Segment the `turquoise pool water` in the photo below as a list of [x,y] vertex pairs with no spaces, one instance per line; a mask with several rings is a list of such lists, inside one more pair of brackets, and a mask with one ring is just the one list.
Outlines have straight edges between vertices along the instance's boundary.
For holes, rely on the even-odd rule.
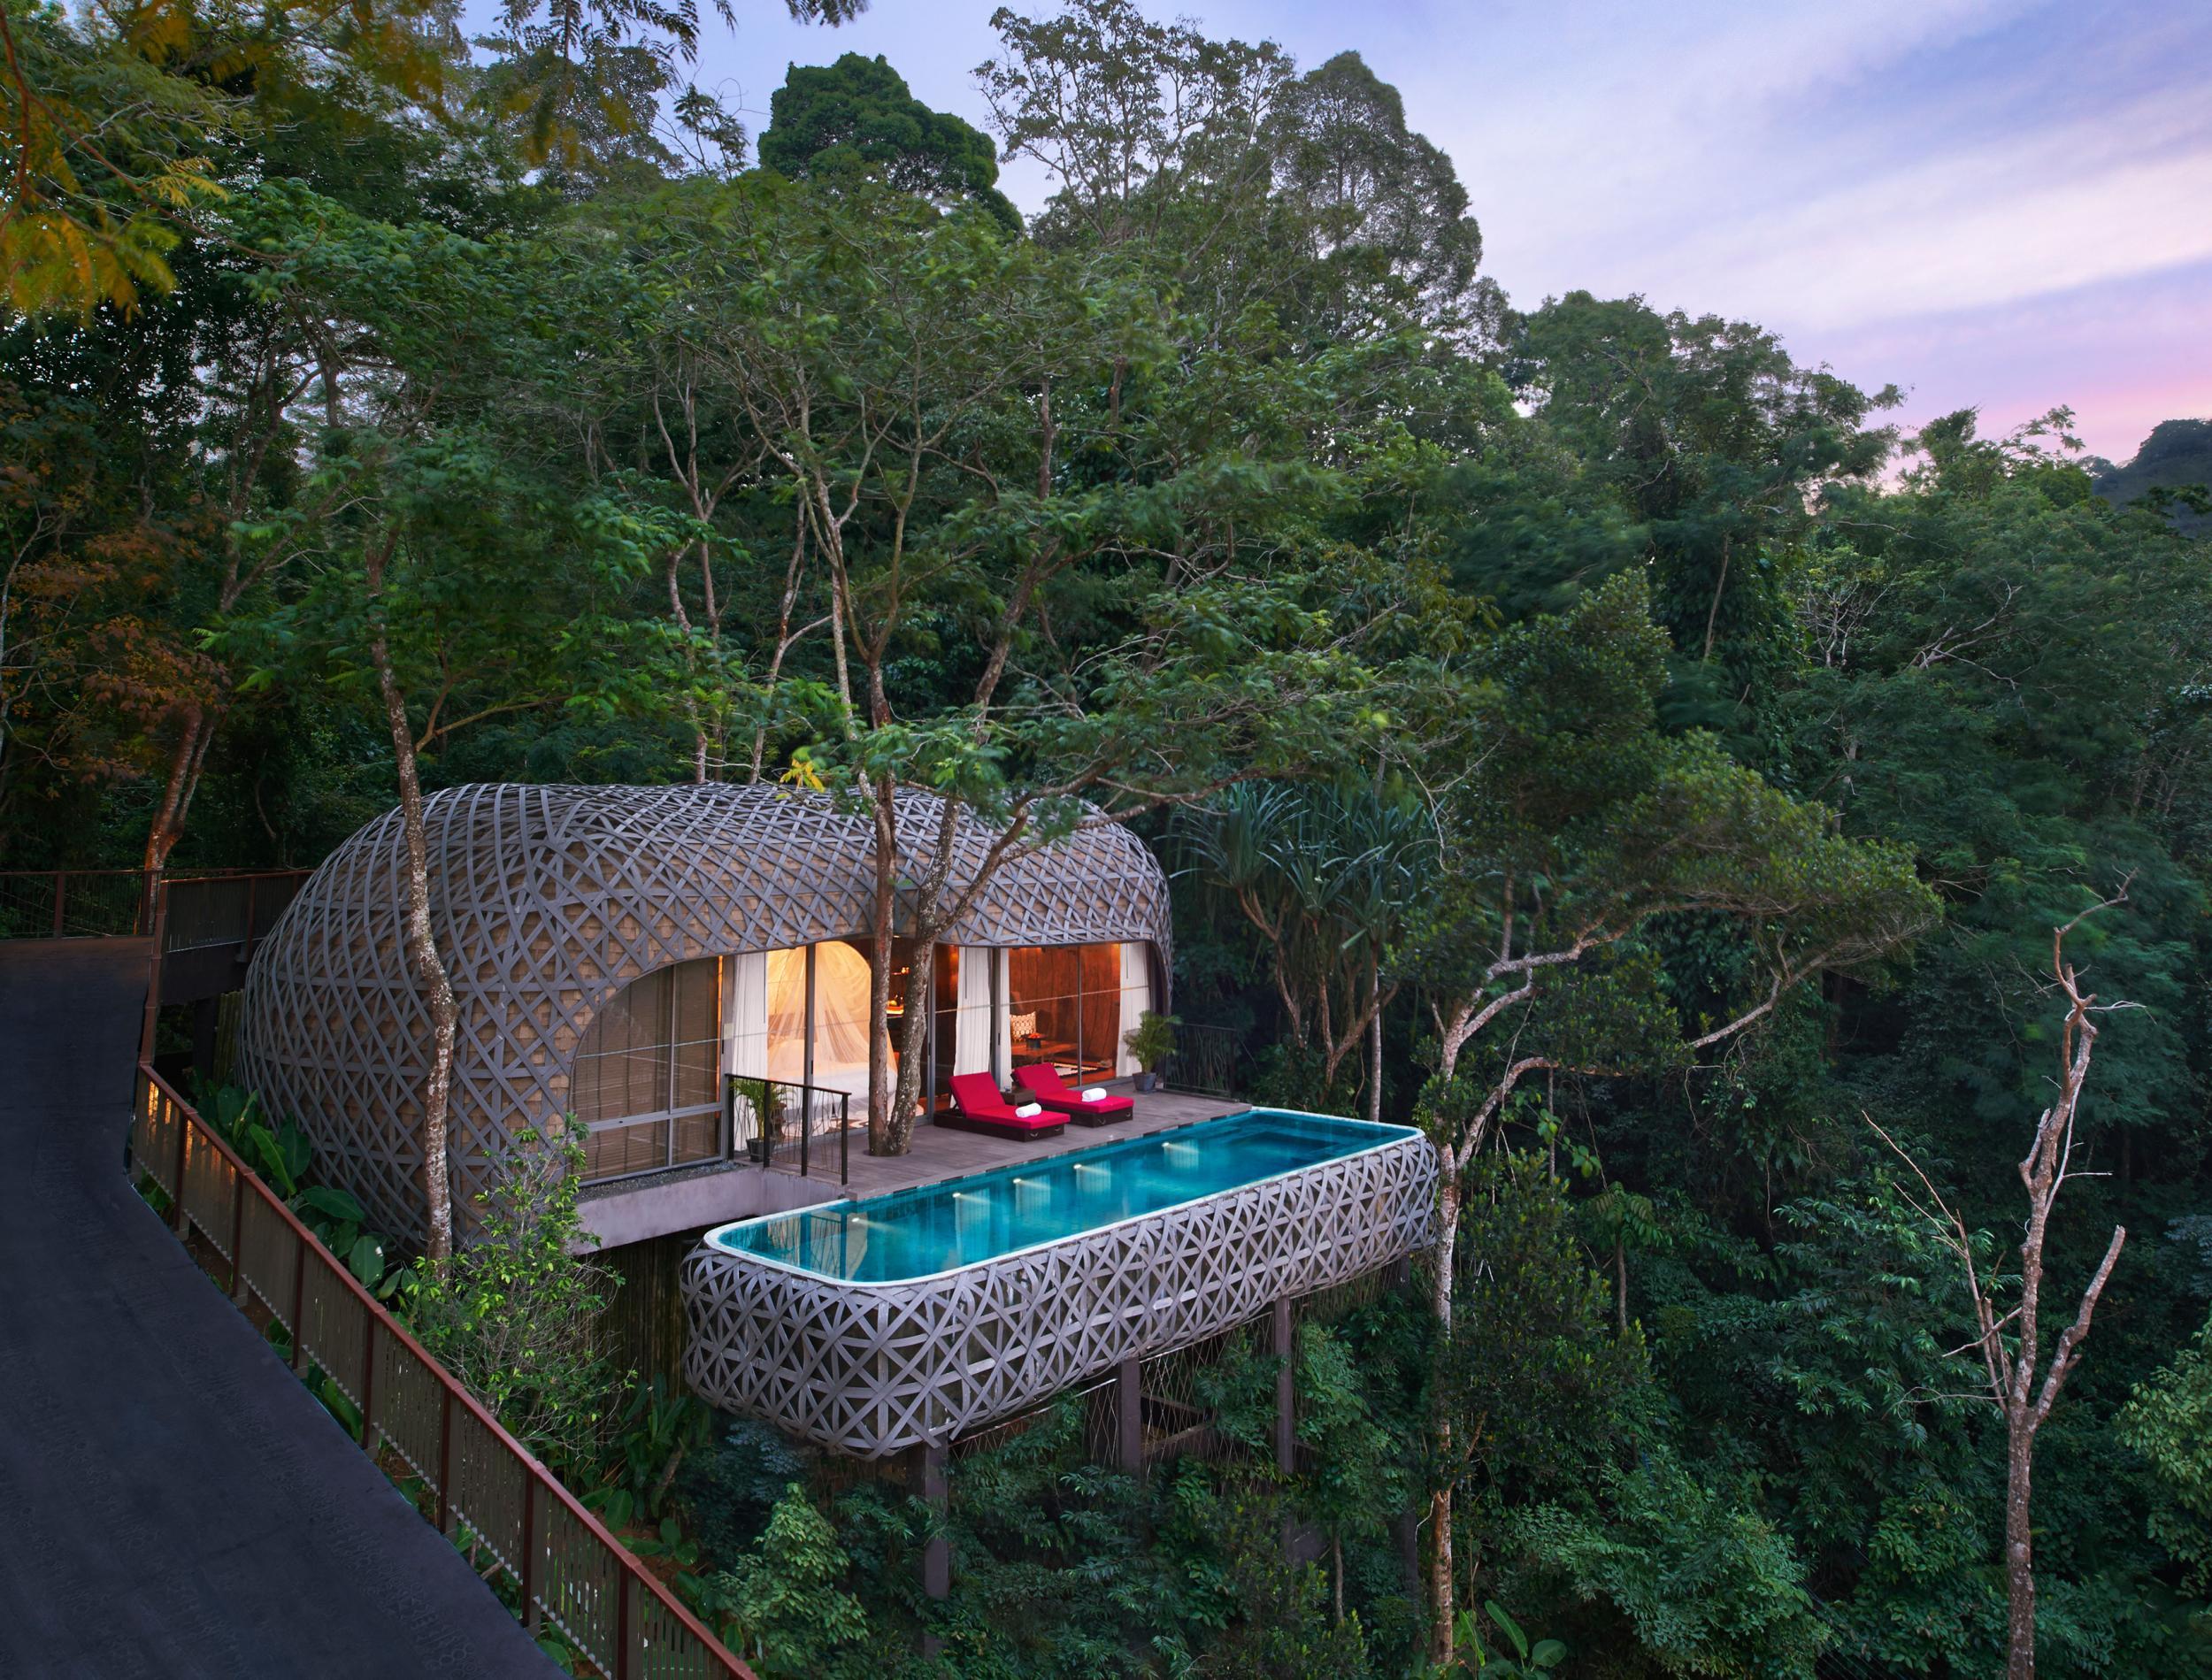
[[817,1274],[856,1282],[891,1282],[934,1275],[1182,1204],[1412,1136],[1408,1128],[1336,1117],[1255,1109],[1160,1133],[1010,1166],[972,1177],[862,1201],[780,1213],[718,1228],[706,1239],[723,1247]]

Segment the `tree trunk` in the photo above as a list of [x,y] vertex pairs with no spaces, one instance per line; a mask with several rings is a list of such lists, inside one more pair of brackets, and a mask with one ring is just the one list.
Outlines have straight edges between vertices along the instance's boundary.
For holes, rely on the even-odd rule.
[[1369,978],[1371,991],[1377,1000],[1369,1024],[1370,1058],[1370,1084],[1368,1116],[1371,1121],[1379,1123],[1381,1117],[1383,1071],[1382,1047],[1383,1039],[1379,963],[1371,956]]
[[910,965],[902,1023],[898,1075],[890,1118],[891,1154],[906,1154],[918,1120],[921,1098],[919,1090],[933,1006],[934,939],[915,939],[913,957]]
[[147,872],[160,872],[183,833],[189,806],[196,788],[206,753],[215,733],[215,719],[209,709],[195,703],[182,709],[179,733],[161,799],[149,828],[142,867]]
[[1432,1442],[1437,1483],[1430,1498],[1431,1552],[1430,1576],[1432,1625],[1430,1634],[1432,1661],[1440,1668],[1451,1662],[1454,1649],[1453,1491],[1453,1428],[1442,1371],[1453,1338],[1454,1263],[1458,1205],[1458,1185],[1447,1180],[1439,1189],[1439,1230],[1433,1252],[1434,1275],[1432,1302],[1437,1321],[1437,1371],[1432,1408]]
[[415,746],[386,638],[380,630],[369,644],[395,750],[407,862],[405,947],[427,999],[432,1024],[431,1063],[420,1093],[419,1148],[426,1231],[426,1254],[434,1266],[442,1266],[450,1256],[454,1230],[448,1155],[448,1125],[451,1071],[458,1010],[455,993],[431,930],[424,803],[418,775]]
[[893,1097],[886,1032],[890,973],[894,953],[897,844],[896,815],[893,802],[895,788],[888,778],[882,778],[875,787],[874,904],[872,933],[871,1015],[867,1025],[869,1042],[868,1153],[873,1156],[900,1154],[902,1147],[894,1137],[891,1123]]
[[1624,1230],[1624,1215],[1622,1225],[1617,1229],[1614,1253],[1615,1286],[1617,1334],[1624,1339],[1626,1336],[1628,1325],[1628,1282],[1625,1261]]
[[2008,1472],[2005,1558],[2008,1591],[2008,1627],[2007,1680],[2033,1680],[2035,1670],[2035,1591],[2032,1546],[2031,1489],[2033,1432],[2028,1420],[2008,1420]]
[[1732,543],[1729,538],[1724,537],[1722,564],[1716,580],[1705,628],[1701,663],[1710,663],[1716,639],[1718,611],[1723,599],[1732,556]]

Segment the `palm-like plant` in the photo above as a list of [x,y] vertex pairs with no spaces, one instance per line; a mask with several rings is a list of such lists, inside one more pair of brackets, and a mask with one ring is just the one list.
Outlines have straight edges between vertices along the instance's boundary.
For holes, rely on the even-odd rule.
[[1380,1114],[1380,1018],[1399,989],[1387,972],[1388,953],[1431,871],[1435,851],[1432,825],[1418,803],[1364,785],[1252,783],[1233,786],[1208,806],[1186,813],[1179,825],[1190,872],[1233,906],[1271,947],[1274,980],[1294,1047],[1320,1054],[1325,1081],[1333,1084],[1345,1059],[1366,1039],[1369,1051],[1368,1102],[1371,1116]]

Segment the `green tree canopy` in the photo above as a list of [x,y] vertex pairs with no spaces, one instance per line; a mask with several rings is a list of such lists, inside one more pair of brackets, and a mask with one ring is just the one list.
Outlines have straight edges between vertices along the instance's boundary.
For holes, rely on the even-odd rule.
[[810,179],[833,185],[871,173],[897,189],[941,203],[972,203],[1010,231],[1020,231],[1020,214],[996,188],[997,157],[990,138],[956,115],[935,111],[914,97],[903,79],[883,58],[847,53],[829,66],[790,66],[784,85],[771,96],[771,125],[760,138],[760,163],[795,180]]

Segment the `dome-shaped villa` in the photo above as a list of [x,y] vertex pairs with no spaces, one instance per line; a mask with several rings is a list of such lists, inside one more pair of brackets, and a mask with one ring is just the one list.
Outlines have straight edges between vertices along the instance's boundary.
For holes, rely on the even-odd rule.
[[[464,1209],[515,1149],[518,1132],[572,1113],[587,1127],[588,1176],[595,1181],[706,1170],[743,1156],[738,1131],[755,1117],[741,1093],[776,1085],[777,1128],[816,1138],[865,1116],[870,1032],[888,1032],[894,1021],[871,1022],[872,825],[821,794],[764,786],[594,786],[484,785],[446,789],[426,801],[432,924],[461,1007],[452,1074],[450,1158],[457,1209]],[[396,810],[356,833],[312,875],[255,958],[245,987],[240,1042],[244,1076],[273,1112],[296,1119],[312,1138],[331,1177],[355,1191],[383,1229],[420,1237],[419,1093],[427,1068],[428,1014],[403,947],[404,843]],[[1047,1064],[1075,1087],[1134,1070],[1123,1037],[1165,991],[1170,931],[1167,882],[1145,846],[1119,826],[1101,824],[1013,860],[993,875],[938,951],[929,999],[906,995],[910,945],[899,942],[889,1011],[930,1010],[923,1087],[932,1113],[947,1110],[954,1078],[980,1071],[1003,1083],[1026,1065]],[[938,803],[918,794],[901,802],[902,835],[934,833]],[[951,879],[970,879],[989,837],[974,824],[963,826]],[[751,1210],[726,1200],[703,1211],[696,1197],[659,1230]]]

